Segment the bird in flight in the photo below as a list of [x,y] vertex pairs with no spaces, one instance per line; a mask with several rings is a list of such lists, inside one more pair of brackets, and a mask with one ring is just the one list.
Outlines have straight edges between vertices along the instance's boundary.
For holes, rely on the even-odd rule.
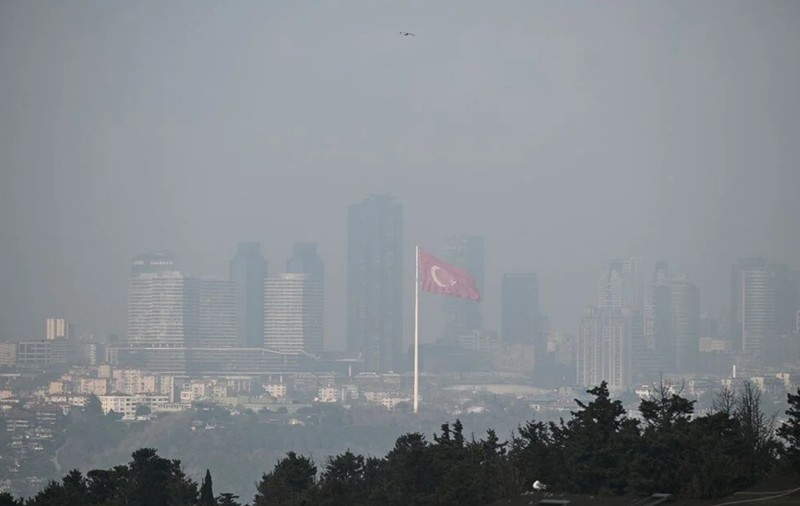
[[403,31],[399,32],[402,36],[415,36],[415,34],[410,32],[401,32]]

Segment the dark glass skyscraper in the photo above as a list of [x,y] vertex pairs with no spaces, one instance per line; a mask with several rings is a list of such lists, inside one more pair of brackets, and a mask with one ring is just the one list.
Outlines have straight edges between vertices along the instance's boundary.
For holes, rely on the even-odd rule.
[[364,357],[366,371],[387,372],[399,368],[403,334],[403,208],[389,195],[370,195],[363,202],[351,205],[348,210],[347,293],[348,314],[347,327],[348,351],[359,353]]
[[264,334],[264,285],[267,274],[267,263],[261,254],[259,242],[243,242],[238,245],[236,256],[230,261],[230,277],[236,286],[237,324],[237,339],[239,346],[254,348],[263,348]]
[[[444,325],[442,336],[444,342],[455,342],[461,337],[483,329],[483,317],[481,301],[475,301],[447,296],[443,301]],[[485,263],[484,256],[484,239],[480,237],[465,234],[452,236],[447,238],[447,246],[446,257],[449,262],[469,273],[475,281],[483,300]]]
[[[542,339],[539,330],[539,286],[538,279],[535,273],[508,273],[503,276],[501,291],[501,341],[506,344],[528,344],[541,345]],[[541,346],[537,346],[536,353],[540,352]]]
[[324,264],[317,251],[317,244],[310,242],[299,242],[294,244],[293,252],[287,263],[286,273],[300,273],[311,274],[312,277],[320,281],[320,283],[324,283]]

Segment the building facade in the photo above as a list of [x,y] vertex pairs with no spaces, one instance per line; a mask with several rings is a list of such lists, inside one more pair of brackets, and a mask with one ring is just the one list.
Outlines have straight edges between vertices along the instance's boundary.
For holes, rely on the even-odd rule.
[[268,278],[265,285],[265,300],[264,347],[281,353],[306,353],[319,356],[323,350],[323,332],[321,287],[312,274],[302,273],[288,273],[277,277]]
[[403,335],[403,207],[388,195],[370,195],[363,202],[351,205],[348,210],[347,287],[347,333],[348,351],[359,354],[363,357],[366,370],[378,372],[389,372],[402,367],[401,359]]
[[69,322],[63,318],[48,318],[46,321],[46,332],[45,336],[47,340],[62,339],[68,339],[77,337],[75,334],[75,328],[74,324]]
[[623,389],[630,387],[632,378],[631,359],[631,343],[636,332],[636,314],[627,308],[617,309],[588,308],[579,325],[576,347],[577,383],[586,386],[595,386],[606,380],[611,387]]
[[157,252],[136,257],[132,262],[128,290],[128,331],[127,342],[131,346],[183,347],[189,344],[196,338],[198,326],[198,312],[196,280],[175,269],[174,257],[168,252]]
[[287,267],[286,272],[290,274],[308,274],[308,289],[305,294],[309,307],[314,308],[314,315],[321,323],[319,336],[315,336],[312,342],[307,343],[314,354],[322,352],[324,348],[325,292],[325,277],[324,264],[318,252],[316,243],[306,242],[299,242],[294,245],[292,256],[287,260]]
[[197,280],[198,290],[198,334],[193,346],[204,347],[232,347],[238,345],[237,322],[236,286],[232,280],[212,278],[201,278]]
[[264,284],[267,277],[267,262],[261,254],[259,242],[243,242],[238,244],[237,253],[230,262],[230,278],[234,283],[236,288],[237,320],[237,344],[242,347],[256,348],[262,346],[264,337]]

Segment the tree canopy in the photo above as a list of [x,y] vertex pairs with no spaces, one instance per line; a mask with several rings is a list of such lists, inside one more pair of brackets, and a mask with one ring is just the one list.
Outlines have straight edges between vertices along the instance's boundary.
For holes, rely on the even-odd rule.
[[[775,431],[775,418],[764,415],[758,390],[746,382],[737,393],[726,389],[719,393],[710,412],[697,417],[693,402],[662,384],[651,397],[640,401],[638,418],[629,417],[621,402],[611,398],[606,382],[587,391],[592,400],[577,403],[568,420],[547,423],[531,420],[520,426],[509,441],[501,441],[491,429],[482,437],[466,436],[461,421],[444,423],[431,440],[418,432],[398,436],[393,448],[383,457],[367,457],[349,452],[328,457],[319,469],[312,458],[289,451],[257,484],[252,506],[355,505],[481,505],[531,490],[535,480],[547,484],[549,490],[590,494],[646,494],[661,492],[692,498],[718,498],[755,483],[778,466],[800,472],[800,392],[788,395],[787,421]],[[133,453],[131,462],[107,470],[71,471],[59,482],[53,480],[27,501],[16,500],[7,493],[0,494],[0,506],[119,506],[243,506],[230,492],[214,497],[211,473],[208,469],[200,486],[182,472],[180,461],[161,458],[153,448],[143,448]]]

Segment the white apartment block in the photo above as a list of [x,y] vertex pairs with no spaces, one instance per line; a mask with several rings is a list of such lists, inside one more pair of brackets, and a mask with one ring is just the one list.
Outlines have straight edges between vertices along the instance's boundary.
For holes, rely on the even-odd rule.
[[135,415],[136,408],[141,405],[147,406],[154,412],[159,411],[159,408],[168,404],[169,400],[167,396],[161,395],[107,395],[105,396],[98,396],[100,400],[103,412],[106,414],[113,410],[116,413],[122,413],[125,417],[130,417]]
[[77,392],[83,394],[93,394],[98,396],[111,394],[110,380],[103,378],[80,378],[77,382]]
[[0,341],[0,366],[12,366],[16,364],[17,358],[17,342]]
[[162,272],[145,272],[132,274],[129,280],[128,297],[128,342],[133,345],[156,345],[170,347],[182,347],[191,342],[196,334],[198,323],[196,281],[179,271],[164,271]]
[[339,402],[341,398],[339,389],[335,387],[323,387],[318,389],[317,396],[317,401],[323,403],[334,403]]
[[264,384],[263,387],[266,393],[277,399],[284,398],[287,396],[287,385],[283,383],[277,383],[275,384]]
[[311,274],[303,273],[290,273],[267,279],[265,283],[265,310],[264,347],[278,352],[318,354],[322,352],[323,326],[323,309],[320,283]]

